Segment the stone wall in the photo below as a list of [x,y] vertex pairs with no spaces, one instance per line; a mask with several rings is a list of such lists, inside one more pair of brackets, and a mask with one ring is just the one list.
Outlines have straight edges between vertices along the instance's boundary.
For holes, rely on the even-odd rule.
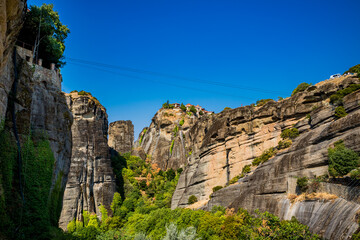
[[109,146],[118,152],[123,154],[124,153],[131,152],[133,147],[134,141],[134,127],[131,121],[127,120],[128,121],[118,121],[110,123],[109,128],[109,133],[108,142]]

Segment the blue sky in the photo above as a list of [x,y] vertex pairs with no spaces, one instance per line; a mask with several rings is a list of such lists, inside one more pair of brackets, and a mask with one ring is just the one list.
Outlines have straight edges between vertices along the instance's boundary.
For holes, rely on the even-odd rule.
[[[360,63],[360,13],[360,0],[334,1],[328,0],[306,1],[229,1],[171,0],[163,1],[133,0],[129,1],[117,0],[94,1],[76,0],[29,0],[28,5],[40,5],[44,2],[54,4],[54,9],[59,12],[61,21],[69,27],[71,32],[66,41],[65,57],[136,69],[138,72],[129,72],[118,69],[106,69],[102,66],[78,64],[73,60],[68,60],[63,70],[63,91],[68,92],[75,89],[89,91],[106,107],[110,122],[118,120],[132,120],[135,127],[135,139],[142,128],[149,125],[153,116],[165,101],[198,104],[209,110],[219,112],[225,107],[235,108],[253,103],[260,99],[269,98],[287,97],[300,82],[316,83],[328,78],[331,74],[342,73],[350,67]],[[230,87],[203,83],[218,82]],[[160,74],[145,74],[143,70]]]

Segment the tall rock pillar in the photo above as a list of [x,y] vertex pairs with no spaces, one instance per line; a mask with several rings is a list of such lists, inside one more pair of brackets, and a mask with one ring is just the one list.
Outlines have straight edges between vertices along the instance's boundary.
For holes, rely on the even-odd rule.
[[108,122],[105,108],[93,97],[88,93],[82,94],[74,93],[67,94],[67,102],[69,107],[72,112],[74,120],[72,127],[72,153],[70,169],[63,200],[63,207],[59,223],[59,225],[62,229],[66,229],[67,224],[74,219],[81,221],[83,210],[96,213],[99,217],[101,215],[99,208],[102,203],[108,210],[112,200],[116,185],[111,166],[111,161],[109,155],[107,140]]
[[109,137],[108,142],[109,146],[118,152],[121,153],[131,152],[132,148],[133,148],[134,136],[134,127],[131,121],[129,120],[125,121],[121,120],[122,121],[118,121],[110,123],[109,130]]

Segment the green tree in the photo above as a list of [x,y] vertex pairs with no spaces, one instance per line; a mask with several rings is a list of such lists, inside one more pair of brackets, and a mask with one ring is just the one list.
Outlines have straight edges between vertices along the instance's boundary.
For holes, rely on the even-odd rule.
[[352,170],[358,167],[360,162],[359,161],[359,155],[354,151],[350,149],[346,148],[342,140],[335,142],[334,147],[334,148],[329,147],[328,151],[329,163],[329,172],[331,176],[343,176],[347,174]]
[[190,108],[190,112],[194,113],[195,115],[197,111],[195,107],[192,105]]
[[185,112],[186,112],[187,109],[183,103],[181,103],[180,109]]
[[348,70],[345,72],[344,71],[344,75],[346,73],[357,73],[359,77],[360,75],[360,64],[359,64],[357,65],[356,65],[352,67]]
[[55,63],[57,67],[61,67],[65,65],[63,54],[65,50],[65,40],[70,32],[66,25],[63,25],[60,20],[59,13],[53,10],[53,4],[44,4],[40,7],[33,5],[30,7],[30,11],[27,12],[25,21],[22,29],[18,38],[21,41],[33,46],[35,44],[35,49],[37,53],[37,57],[43,59],[43,63],[47,65],[51,63]]

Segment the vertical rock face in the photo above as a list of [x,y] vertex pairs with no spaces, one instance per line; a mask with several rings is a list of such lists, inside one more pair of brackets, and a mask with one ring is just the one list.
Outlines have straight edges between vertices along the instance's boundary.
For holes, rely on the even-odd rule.
[[[6,123],[11,130],[15,121],[16,123],[16,128],[21,141],[31,134],[33,139],[36,141],[45,137],[49,140],[51,149],[54,155],[55,160],[53,170],[52,182],[50,196],[55,188],[59,198],[54,200],[61,206],[62,196],[66,183],[70,164],[71,154],[71,133],[72,115],[67,105],[65,96],[61,91],[61,77],[55,70],[51,70],[38,66],[32,66],[17,54],[15,62],[12,55],[7,60],[7,68],[0,76],[1,83],[9,83],[13,93],[16,92],[15,96],[10,96],[6,98],[7,107],[4,115]],[[16,71],[18,75],[18,79],[15,83],[14,72]],[[54,214],[59,218],[60,212]],[[14,112],[15,119],[12,118]]]
[[[328,168],[327,148],[342,138],[347,147],[359,152],[360,140],[359,104],[360,92],[354,92],[344,98],[344,107],[349,114],[345,117],[340,119],[333,118],[335,107],[330,104],[328,97],[339,89],[347,87],[352,83],[359,83],[359,79],[354,77],[348,77],[340,81],[336,80],[323,82],[309,88],[304,92],[278,102],[270,102],[260,107],[244,107],[226,111],[212,116],[208,119],[201,119],[189,130],[189,137],[194,151],[190,158],[189,163],[181,175],[172,200],[172,208],[188,206],[188,197],[195,195],[206,209],[210,210],[215,204],[237,209],[241,207],[252,212],[256,209],[273,213],[284,219],[290,219],[293,215],[302,223],[307,224],[312,231],[330,239],[345,239],[357,229],[356,215],[359,208],[359,200],[349,193],[360,193],[359,189],[346,187],[340,191],[341,185],[330,183],[322,188],[324,192],[336,195],[340,198],[335,201],[329,201],[318,199],[291,204],[287,195],[296,192],[296,178],[304,176],[313,177],[327,174]],[[240,174],[243,167],[250,163],[266,149],[276,146],[280,139],[281,130],[293,127],[299,128],[300,136],[294,140],[290,148],[281,151],[273,158],[257,167],[252,167],[252,172],[235,184],[212,193],[212,188],[217,185],[225,186],[230,179]]]
[[24,11],[26,8],[26,0],[2,0],[0,3],[0,120],[4,119],[7,105],[8,95],[11,89],[13,82],[12,71],[13,65],[10,59],[9,62],[9,57],[11,56],[15,42],[16,42],[16,38],[21,28],[23,23]]
[[105,108],[93,97],[87,94],[83,95],[76,93],[71,93],[67,95],[67,103],[73,115],[74,121],[71,128],[72,134],[72,153],[70,169],[63,200],[63,207],[59,223],[60,228],[66,229],[67,224],[74,219],[81,220],[83,210],[96,213],[101,216],[99,208],[102,203],[108,210],[115,191],[115,183],[110,161],[108,143],[107,145],[108,122]]
[[124,153],[131,152],[132,148],[133,148],[134,136],[134,127],[131,121],[130,120],[126,121],[117,121],[109,124],[109,136],[108,141],[109,147],[113,148],[115,150],[120,153]]

